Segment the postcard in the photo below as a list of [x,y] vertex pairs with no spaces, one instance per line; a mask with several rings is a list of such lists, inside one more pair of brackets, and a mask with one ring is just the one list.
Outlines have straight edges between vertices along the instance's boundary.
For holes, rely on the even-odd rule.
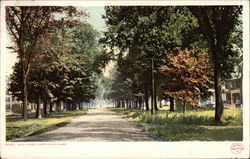
[[249,158],[249,152],[249,10],[249,1],[245,0],[238,1],[228,0],[216,1],[208,0],[200,1],[196,0],[188,1],[179,0],[173,1],[146,1],[142,0],[132,1],[123,0],[119,1],[54,1],[50,0],[38,1],[12,1],[2,0],[1,5],[1,68],[1,116],[0,157],[4,159],[49,158]]

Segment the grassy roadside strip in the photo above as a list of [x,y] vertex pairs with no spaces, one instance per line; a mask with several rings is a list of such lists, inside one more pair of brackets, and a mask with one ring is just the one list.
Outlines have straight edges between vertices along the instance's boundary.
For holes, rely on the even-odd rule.
[[184,114],[180,112],[171,112],[164,110],[159,110],[155,118],[155,119],[151,116],[149,112],[138,110],[126,110],[119,108],[109,108],[112,110],[123,116],[123,117],[130,118],[138,124],[144,127],[144,129],[154,136],[161,138],[167,141],[242,141],[243,137],[243,128],[242,109],[225,109],[223,119],[224,123],[220,126],[214,126],[213,123],[214,114],[214,110],[190,110]]
[[21,137],[38,134],[58,128],[63,126],[71,122],[71,120],[87,113],[88,109],[82,109],[84,110],[68,111],[62,112],[59,114],[54,114],[50,116],[45,118],[35,119],[30,119],[26,121],[20,120],[16,120],[11,116],[7,116],[6,129],[6,140],[8,141],[16,138]]

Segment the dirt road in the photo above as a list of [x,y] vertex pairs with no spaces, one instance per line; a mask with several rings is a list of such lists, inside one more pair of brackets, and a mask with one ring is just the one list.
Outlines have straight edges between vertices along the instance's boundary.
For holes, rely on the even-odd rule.
[[56,141],[115,141],[154,141],[154,138],[149,137],[148,133],[143,131],[133,123],[123,118],[114,112],[109,110],[103,106],[102,108],[90,109],[87,114],[75,119],[70,123],[61,128],[40,134],[16,139],[11,141],[29,141],[27,142],[34,141],[39,142],[43,141],[47,142]]

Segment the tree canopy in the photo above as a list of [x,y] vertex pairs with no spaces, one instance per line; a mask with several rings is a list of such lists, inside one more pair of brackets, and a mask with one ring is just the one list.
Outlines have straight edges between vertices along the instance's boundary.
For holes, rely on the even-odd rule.
[[[69,7],[57,6],[36,6],[32,7],[26,6],[6,6],[6,20],[7,28],[12,39],[12,43],[13,41],[15,46],[11,47],[14,52],[18,53],[18,58],[20,59],[22,67],[23,89],[22,88],[23,96],[23,116],[24,120],[28,120],[27,107],[27,100],[28,96],[27,91],[27,81],[29,74],[32,59],[33,59],[35,54],[38,52],[37,49],[39,46],[37,45],[39,40],[45,40],[46,35],[53,31],[57,29],[63,30],[67,27],[71,27],[77,25],[82,25],[85,23],[79,19],[88,16],[85,12],[77,10],[76,7],[72,7],[68,6]],[[63,16],[56,16],[61,15]]]
[[[26,96],[28,101],[32,103],[36,102],[38,108],[41,102],[43,102],[45,107],[47,102],[54,103],[62,102],[75,104],[85,102],[89,102],[95,98],[97,86],[95,80],[100,75],[102,67],[104,67],[105,62],[103,53],[100,49],[100,45],[98,43],[99,33],[90,25],[80,19],[89,16],[83,12],[73,7],[47,7],[41,8],[37,7],[19,8],[13,7],[15,8],[8,8],[7,12],[12,12],[7,16],[13,16],[14,12],[18,16],[24,12],[27,13],[27,19],[37,15],[36,20],[44,21],[40,17],[43,12],[47,12],[48,27],[43,30],[42,25],[38,26],[31,26],[40,29],[43,34],[39,34],[37,40],[35,41],[36,45],[34,48],[30,48],[29,58],[21,52],[18,52],[18,45],[15,46],[17,49],[19,60],[14,67],[14,71],[10,78],[11,80],[9,89],[13,95],[17,97],[21,100]],[[16,20],[11,18],[6,20],[10,23],[8,27],[10,31],[16,27],[11,25],[13,20]],[[30,38],[24,43],[33,42]],[[23,70],[25,64],[28,69]],[[20,21],[20,25],[26,25],[26,23],[22,24]],[[23,35],[26,39],[28,35]],[[25,79],[24,76],[24,71],[26,74]],[[38,115],[39,117],[39,110],[37,110]],[[24,92],[24,84],[26,88]],[[17,41],[19,39],[13,39]]]

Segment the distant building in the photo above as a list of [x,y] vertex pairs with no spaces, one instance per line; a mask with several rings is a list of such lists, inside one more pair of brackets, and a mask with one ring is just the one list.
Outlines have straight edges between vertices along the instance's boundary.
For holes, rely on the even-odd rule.
[[22,113],[22,102],[17,100],[14,96],[13,97],[7,89],[6,94],[6,112],[9,113]]
[[[242,100],[243,102],[242,95],[242,78],[236,78],[238,79],[233,79],[225,81],[225,82],[222,86],[222,100],[224,104],[224,107],[231,107],[229,108],[241,107],[242,105]],[[203,101],[200,102],[200,105],[203,106],[215,106],[215,94],[214,90],[210,90],[213,92],[213,95],[208,98],[207,100]]]
[[224,96],[223,100],[225,108],[226,107],[241,107],[242,105],[242,78],[237,78],[239,79],[234,79],[226,81],[224,87],[222,89],[222,93]]
[[212,92],[212,95],[205,100],[200,101],[200,106],[209,106],[214,107],[215,105],[215,93],[214,89],[211,89],[210,92]]

